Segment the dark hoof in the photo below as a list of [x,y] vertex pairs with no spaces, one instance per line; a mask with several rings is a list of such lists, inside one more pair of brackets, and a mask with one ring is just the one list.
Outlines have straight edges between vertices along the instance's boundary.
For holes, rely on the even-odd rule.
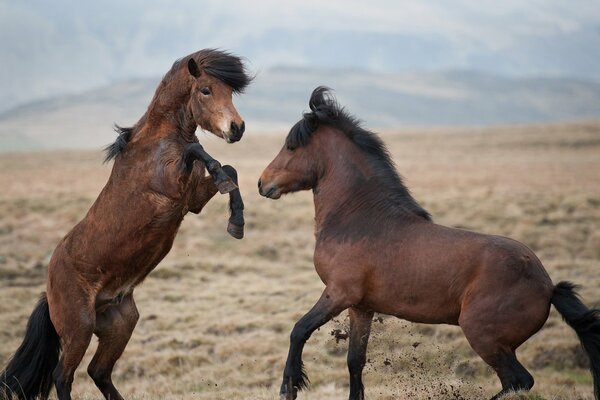
[[233,238],[238,239],[242,239],[244,236],[244,226],[236,225],[230,222],[228,224],[227,231]]
[[238,187],[233,181],[231,178],[227,177],[227,178],[219,182],[215,182],[218,189],[221,194],[225,194],[230,192],[238,188]]
[[280,396],[280,400],[294,400],[298,397],[297,396],[296,392],[291,392],[293,393],[281,393]]
[[291,384],[283,384],[280,391],[280,400],[295,400],[297,397],[297,388],[292,386]]

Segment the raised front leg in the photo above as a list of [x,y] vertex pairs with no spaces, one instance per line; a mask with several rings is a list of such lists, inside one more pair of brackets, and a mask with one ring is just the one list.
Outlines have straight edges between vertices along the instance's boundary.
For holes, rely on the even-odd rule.
[[374,315],[373,311],[364,311],[353,307],[349,309],[350,325],[349,348],[348,350],[347,361],[350,377],[350,389],[349,400],[364,400],[364,387],[362,381],[362,374],[366,361],[366,354],[372,321]]
[[[229,193],[230,202],[229,200],[230,215],[227,230],[230,235],[237,239],[242,239],[244,235],[244,214],[243,216],[244,204],[238,187]],[[197,186],[189,208],[190,212],[199,213],[209,200],[216,194],[218,190],[211,176],[199,178]],[[237,173],[235,169],[228,165],[221,167],[237,186]]]
[[184,149],[181,161],[181,166],[191,173],[194,161],[199,160],[204,163],[208,172],[213,179],[220,193],[225,194],[237,189],[237,186],[227,173],[222,168],[220,163],[209,155],[199,143],[190,143]]
[[284,371],[280,394],[281,400],[292,400],[296,399],[298,391],[308,386],[308,377],[304,371],[302,359],[302,353],[305,342],[308,340],[313,332],[351,305],[348,301],[347,297],[341,291],[333,290],[326,288],[318,301],[309,312],[300,319],[295,325],[291,334],[289,351]]
[[[243,212],[244,206],[240,190],[238,188],[230,192],[229,191],[230,202],[229,200],[230,216],[227,231],[233,237],[237,239],[242,239],[244,235],[244,224],[245,224]],[[231,166],[227,165],[222,168],[237,186],[238,184],[238,180],[237,171]]]

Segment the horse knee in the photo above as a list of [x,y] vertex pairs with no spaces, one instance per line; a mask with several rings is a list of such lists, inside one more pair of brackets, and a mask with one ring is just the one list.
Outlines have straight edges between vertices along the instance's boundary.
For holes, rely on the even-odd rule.
[[306,329],[300,324],[296,323],[290,335],[290,342],[295,343],[305,342],[308,340],[307,333]]
[[237,172],[234,167],[233,167],[230,165],[223,165],[222,168],[228,176],[234,180],[234,182],[237,182],[238,176]]
[[215,161],[214,159],[207,162],[206,165],[207,170],[212,173],[216,172],[218,169],[222,168],[221,164],[216,160]]

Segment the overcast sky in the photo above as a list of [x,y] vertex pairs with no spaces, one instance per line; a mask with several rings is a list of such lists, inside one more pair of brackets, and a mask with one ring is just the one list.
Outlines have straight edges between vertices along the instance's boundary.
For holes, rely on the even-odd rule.
[[221,1],[114,0],[96,2],[53,0],[12,1],[0,0],[0,110],[33,99],[100,86],[116,80],[163,75],[175,59],[204,47],[217,47],[232,50],[248,58],[252,70],[258,71],[277,66],[362,69],[380,71],[470,69],[511,76],[562,76],[600,80],[600,7],[597,0],[527,0],[389,1],[313,0],[291,1],[272,0],[246,1],[233,0]]

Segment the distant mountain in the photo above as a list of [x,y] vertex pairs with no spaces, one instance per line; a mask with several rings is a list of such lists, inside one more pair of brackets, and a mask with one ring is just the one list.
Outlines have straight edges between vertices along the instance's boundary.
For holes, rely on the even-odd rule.
[[569,77],[600,81],[600,8],[595,0],[552,1],[530,0],[495,2],[493,8],[486,2],[467,0],[450,1],[428,0],[413,1],[371,0],[367,5],[361,0],[288,1],[283,8],[278,0],[263,0],[259,3],[242,0],[179,0],[175,3],[162,0],[106,0],[102,1],[42,0],[0,1],[0,112],[38,99],[79,92],[120,80],[158,76],[168,70],[176,59],[203,48],[216,47],[231,50],[246,57],[251,70],[265,70],[279,65],[319,68],[353,68],[381,72],[465,69],[516,77],[530,76]]
[[[326,85],[334,88],[339,101],[372,128],[400,128],[410,126],[483,125],[513,123],[542,122],[600,118],[600,83],[560,78],[509,78],[469,71],[394,73],[371,73],[355,70],[327,70],[296,68],[276,68],[259,73],[247,93],[235,100],[240,112],[247,121],[248,129],[256,133],[261,131],[279,129],[286,132],[308,107],[307,102],[311,92],[317,85]],[[97,148],[113,141],[115,136],[111,128],[113,123],[126,126],[135,123],[146,109],[160,78],[125,81],[75,95],[60,96],[27,104],[0,114],[0,151],[65,148]]]

